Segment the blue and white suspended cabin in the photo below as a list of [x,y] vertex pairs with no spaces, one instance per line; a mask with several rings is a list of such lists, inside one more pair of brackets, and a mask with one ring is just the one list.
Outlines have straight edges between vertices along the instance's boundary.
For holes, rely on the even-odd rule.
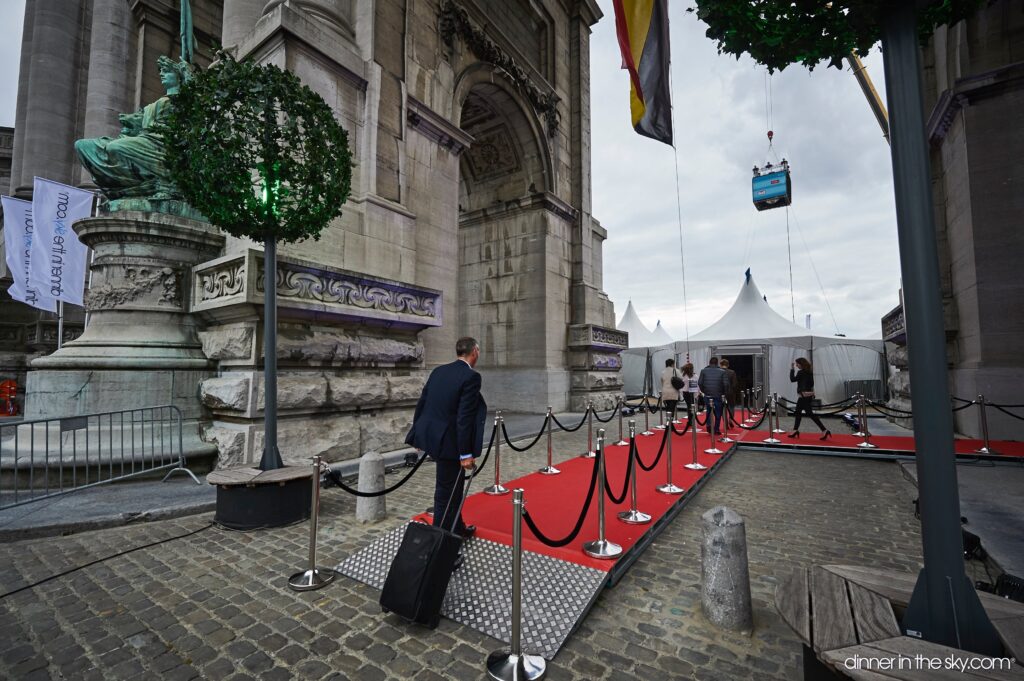
[[779,207],[790,206],[792,198],[792,189],[789,163],[783,158],[780,164],[774,165],[769,161],[762,169],[754,165],[752,183],[752,196],[755,207],[760,211]]

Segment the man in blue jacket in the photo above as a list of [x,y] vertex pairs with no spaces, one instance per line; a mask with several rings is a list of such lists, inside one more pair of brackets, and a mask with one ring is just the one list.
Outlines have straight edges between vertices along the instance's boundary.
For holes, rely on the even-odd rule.
[[463,495],[463,471],[473,470],[475,458],[481,455],[486,405],[481,393],[481,376],[474,368],[480,355],[480,346],[474,338],[464,337],[456,342],[457,358],[454,362],[437,367],[431,373],[424,387],[416,408],[412,427],[406,439],[406,443],[427,453],[436,463],[436,480],[433,513],[433,524],[456,532],[467,538],[475,532],[475,526],[466,526],[461,516],[456,518]]
[[[701,391],[709,402],[714,415],[714,435],[721,435],[720,423],[722,418],[723,403],[722,397],[731,391],[731,385],[728,374],[720,368],[718,358],[713,356],[709,360],[708,366],[702,369],[699,375],[698,384]],[[707,428],[711,429],[710,422]]]

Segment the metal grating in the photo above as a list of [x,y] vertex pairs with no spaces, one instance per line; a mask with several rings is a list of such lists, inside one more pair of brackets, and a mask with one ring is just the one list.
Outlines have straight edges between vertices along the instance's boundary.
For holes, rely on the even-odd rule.
[[[541,655],[550,660],[555,656],[592,606],[608,577],[606,572],[530,552],[524,552],[522,584],[522,645],[524,652]],[[443,616],[509,643],[510,635],[512,547],[474,537],[465,544],[465,564],[452,576],[442,609]],[[347,576],[377,589],[382,588],[388,570],[401,542],[405,529],[404,525],[387,533],[366,548],[342,562],[336,569]]]

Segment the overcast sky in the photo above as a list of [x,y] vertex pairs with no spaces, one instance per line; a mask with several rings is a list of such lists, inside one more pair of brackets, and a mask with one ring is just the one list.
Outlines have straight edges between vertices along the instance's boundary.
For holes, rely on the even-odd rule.
[[[673,148],[636,134],[630,125],[628,75],[623,71],[615,36],[611,0],[598,0],[606,16],[594,27],[591,44],[593,214],[609,232],[604,248],[604,288],[615,303],[617,322],[631,299],[641,318],[652,330],[659,318],[671,336],[683,340],[687,324],[692,335],[715,321],[733,303],[748,265],[771,306],[786,318],[792,318],[786,239],[787,210],[781,208],[758,213],[751,203],[751,166],[767,161],[765,70],[749,59],[718,55],[714,43],[704,36],[705,26],[685,10],[690,0],[671,0],[670,8],[676,136],[688,305],[684,314]],[[851,336],[878,336],[881,316],[898,303],[899,270],[889,149],[850,70],[792,67],[771,77],[772,111],[776,153],[791,162],[794,200],[789,214],[796,321],[803,326],[805,314],[812,314],[812,327],[822,333],[835,333],[826,298],[841,332]],[[0,0],[0,125],[13,126],[24,0]],[[865,61],[877,89],[884,95],[882,63],[877,49]]]

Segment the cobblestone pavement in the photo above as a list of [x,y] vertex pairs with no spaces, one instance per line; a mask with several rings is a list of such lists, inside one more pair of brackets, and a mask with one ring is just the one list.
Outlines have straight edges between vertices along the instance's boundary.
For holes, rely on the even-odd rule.
[[[308,525],[243,534],[212,527],[210,514],[88,533],[0,545],[0,593],[6,593],[73,567],[138,547],[143,547],[0,598],[0,679],[327,679],[482,679],[486,655],[501,643],[447,619],[434,631],[407,625],[394,615],[381,615],[377,591],[344,577],[320,592],[296,593],[285,588],[286,577],[305,566]],[[858,563],[909,570],[919,567],[919,531],[911,509],[914,488],[902,479],[895,463],[740,451],[727,463],[615,587],[602,593],[587,620],[550,665],[548,679],[800,679],[800,649],[797,640],[773,609],[776,579],[794,566],[818,563]],[[724,633],[710,625],[700,613],[700,513],[724,503],[745,516],[756,628],[751,637]],[[354,499],[337,489],[325,490],[321,518],[320,565],[331,567],[430,504],[434,471],[428,466],[389,498],[389,519],[373,526],[354,523]],[[503,466],[510,478],[539,467],[544,456],[543,442],[526,454],[507,453]],[[586,428],[575,434],[556,435],[557,452],[583,452]],[[390,485],[401,471],[387,475]]]

